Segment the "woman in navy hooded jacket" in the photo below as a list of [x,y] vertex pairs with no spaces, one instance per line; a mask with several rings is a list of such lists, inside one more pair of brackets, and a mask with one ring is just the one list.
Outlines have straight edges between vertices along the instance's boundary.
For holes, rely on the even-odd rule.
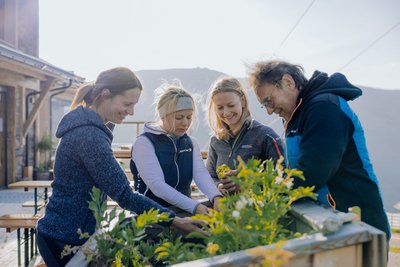
[[121,123],[127,115],[133,115],[133,110],[141,94],[142,86],[135,74],[129,69],[120,67],[108,70],[100,73],[95,83],[82,86],[77,92],[71,107],[71,111],[63,117],[57,129],[56,136],[61,139],[56,152],[54,170],[54,181],[52,185],[52,193],[43,218],[39,220],[37,241],[40,252],[47,266],[51,267],[64,266],[73,255],[66,256],[61,259],[61,253],[66,245],[81,246],[87,239],[81,239],[77,229],[92,235],[95,230],[95,218],[88,206],[91,191],[94,185],[109,196],[123,208],[139,214],[152,208],[160,211],[169,213],[172,220],[172,225],[185,232],[196,230],[202,231],[195,225],[201,221],[184,219],[176,217],[174,213],[148,198],[132,191],[126,175],[113,155],[111,144],[113,136],[106,123]]
[[378,182],[373,170],[368,154],[363,130],[359,120],[347,102],[355,99],[362,94],[361,90],[348,82],[345,76],[339,73],[329,76],[324,72],[315,71],[309,81],[305,78],[302,67],[281,61],[269,61],[256,63],[250,74],[250,82],[260,102],[266,109],[269,114],[275,113],[282,117],[285,123],[286,151],[286,162],[290,168],[295,168],[303,171],[306,180],[295,179],[294,186],[314,186],[319,195],[318,200],[346,213],[350,207],[357,206],[361,207],[361,220],[385,232],[389,241],[390,235],[390,229],[384,207]]
[[192,96],[182,88],[166,85],[157,102],[157,110],[161,121],[153,123],[146,123],[144,127],[144,133],[139,136],[132,147],[131,171],[134,176],[136,190],[164,206],[178,208],[190,214],[208,214],[208,207],[191,198],[191,184],[193,179],[199,188],[209,199],[213,203],[213,207],[217,209],[219,200],[221,196],[203,162],[197,141],[192,137],[187,135],[187,131],[191,125],[195,112],[195,105]]

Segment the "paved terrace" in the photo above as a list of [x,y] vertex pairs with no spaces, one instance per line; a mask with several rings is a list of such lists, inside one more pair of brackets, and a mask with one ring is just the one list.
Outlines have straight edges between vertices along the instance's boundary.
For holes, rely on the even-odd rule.
[[[21,189],[2,189],[0,192],[0,215],[11,213],[33,213],[33,208],[26,208],[22,207],[22,203],[33,200],[33,190],[26,192]],[[13,267],[18,266],[17,253],[17,235],[15,230],[11,233],[6,233],[6,229],[2,228],[0,230],[0,267]],[[393,234],[391,245],[392,248],[398,248],[399,251],[390,253],[388,267],[400,267],[400,234]],[[40,254],[39,257],[35,259],[31,262],[30,266],[35,266],[41,261]],[[41,188],[38,192],[42,192]],[[22,265],[23,263],[23,257],[22,258]],[[39,211],[40,213],[44,211]],[[21,254],[23,255],[23,250]]]

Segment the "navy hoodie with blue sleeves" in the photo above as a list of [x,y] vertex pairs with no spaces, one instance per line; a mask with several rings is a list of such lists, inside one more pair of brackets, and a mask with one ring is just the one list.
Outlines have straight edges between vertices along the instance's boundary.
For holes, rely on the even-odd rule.
[[343,74],[336,73],[329,77],[326,73],[316,71],[310,80],[299,93],[298,100],[298,105],[292,117],[287,124],[285,133],[286,139],[286,159],[290,168],[296,168],[302,170],[306,179],[305,181],[298,179],[294,180],[295,186],[315,186],[321,202],[327,203],[328,193],[332,196],[338,210],[347,212],[349,207],[360,206],[362,220],[371,225],[385,232],[390,239],[390,229],[384,207],[378,182],[373,170],[369,157],[363,130],[359,120],[346,101],[354,100],[362,94],[362,90],[349,83]]
[[92,212],[88,207],[88,203],[91,199],[90,193],[94,185],[109,196],[123,208],[139,214],[152,208],[169,213],[171,217],[175,217],[174,213],[148,198],[132,191],[128,179],[113,154],[111,147],[113,136],[111,131],[107,128],[99,115],[93,110],[83,107],[79,107],[64,116],[59,125],[55,136],[61,139],[56,151],[54,170],[54,180],[52,184],[52,193],[43,218],[38,221],[38,230],[41,234],[65,243],[79,245],[83,244],[86,240],[80,239],[77,230],[91,234],[95,231],[95,220]]

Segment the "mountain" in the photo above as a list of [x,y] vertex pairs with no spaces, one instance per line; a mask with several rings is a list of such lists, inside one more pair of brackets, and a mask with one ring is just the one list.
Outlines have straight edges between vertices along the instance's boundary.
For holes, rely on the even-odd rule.
[[[396,162],[400,162],[400,143],[396,134],[399,127],[400,101],[400,90],[382,90],[360,86],[363,90],[363,95],[350,103],[363,125],[371,160],[380,183],[386,209],[391,212],[395,212],[394,205],[399,201],[400,183],[396,169]],[[208,91],[214,81],[227,74],[205,68],[188,69],[144,70],[136,72],[143,83],[144,89],[139,103],[135,108],[135,113],[133,117],[126,119],[130,121],[152,121],[155,117],[155,111],[154,98],[156,89],[164,82],[171,83],[175,80],[179,80],[183,87],[194,95],[197,101],[198,114],[197,121],[190,134],[196,138],[202,150],[207,150],[210,133],[208,126],[205,120]],[[252,114],[255,119],[269,126],[282,136],[283,132],[282,120],[275,115],[268,116],[265,109],[261,109],[254,93],[248,89],[248,93]],[[137,130],[128,125],[118,125],[114,131],[114,143],[133,144]],[[240,79],[245,88],[249,87],[245,79]]]

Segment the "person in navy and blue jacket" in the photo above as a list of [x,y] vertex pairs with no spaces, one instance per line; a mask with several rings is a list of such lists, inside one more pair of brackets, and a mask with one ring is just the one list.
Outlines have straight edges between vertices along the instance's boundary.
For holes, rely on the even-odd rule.
[[157,102],[157,110],[161,121],[145,124],[143,133],[137,139],[132,148],[131,170],[135,180],[135,190],[164,206],[175,209],[180,214],[208,214],[207,206],[191,198],[191,184],[193,180],[202,192],[206,195],[217,210],[221,195],[217,189],[203,162],[197,141],[186,133],[191,125],[195,114],[195,104],[191,95],[178,86],[164,85],[162,93]]
[[276,163],[283,153],[281,140],[274,130],[267,126],[262,124],[251,117],[249,102],[244,89],[238,79],[231,77],[225,77],[216,81],[214,85],[210,89],[208,101],[208,123],[213,133],[210,142],[209,151],[206,165],[209,172],[218,186],[219,190],[224,193],[235,193],[240,191],[240,188],[230,179],[228,174],[224,179],[219,179],[217,175],[217,168],[224,164],[235,170],[239,157],[246,162],[252,158],[262,160],[272,160]]
[[366,142],[361,124],[356,115],[347,102],[362,95],[361,89],[351,84],[344,75],[337,73],[330,76],[320,71],[315,71],[311,78],[307,80],[301,66],[282,61],[257,62],[251,70],[249,81],[255,92],[259,101],[266,109],[269,114],[275,113],[284,119],[286,140],[285,153],[286,161],[290,168],[295,168],[303,171],[306,180],[294,179],[294,186],[315,186],[320,201],[333,207],[340,211],[347,212],[350,207],[357,206],[361,208],[361,220],[385,232],[388,240],[390,239],[390,228],[384,207],[378,181],[369,158]]
[[44,217],[38,221],[37,243],[42,257],[47,266],[55,267],[67,265],[73,254],[60,258],[65,246],[81,246],[88,238],[82,239],[77,231],[93,234],[95,230],[95,218],[89,207],[91,189],[95,186],[105,193],[103,198],[104,202],[107,194],[123,208],[138,214],[153,209],[168,213],[171,219],[170,224],[184,232],[196,231],[204,232],[196,225],[202,221],[175,217],[175,213],[152,200],[131,190],[128,179],[115,158],[111,146],[113,134],[106,125],[109,122],[120,124],[128,115],[133,115],[134,107],[137,103],[142,90],[142,84],[133,72],[127,68],[117,67],[100,73],[95,82],[86,84],[79,88],[71,106],[72,110],[63,117],[59,124],[56,135],[60,140],[55,156],[54,171],[54,180],[52,184],[52,194],[46,207]]

